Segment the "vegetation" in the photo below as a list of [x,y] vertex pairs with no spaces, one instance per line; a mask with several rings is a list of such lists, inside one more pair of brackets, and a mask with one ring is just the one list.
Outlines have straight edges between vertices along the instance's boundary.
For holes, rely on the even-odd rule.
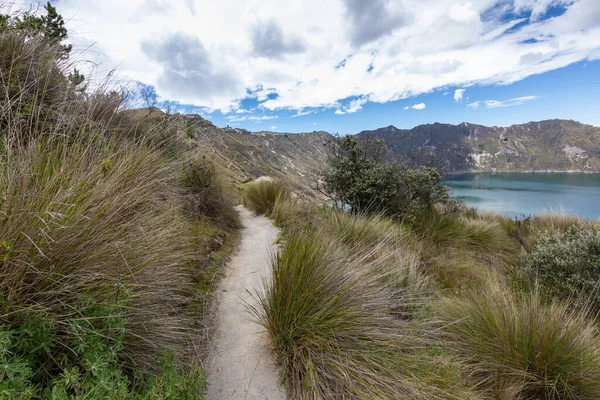
[[277,202],[282,202],[287,200],[289,196],[289,192],[287,186],[281,181],[264,180],[253,183],[247,185],[244,191],[244,204],[257,214],[263,214],[270,215],[273,211]]
[[[596,284],[598,224],[563,215],[547,215],[521,220],[484,213],[445,200],[421,208],[410,217],[398,218],[398,214],[367,212],[347,212],[333,208],[320,208],[288,200],[276,201],[271,215],[284,230],[281,252],[273,258],[273,282],[266,282],[264,294],[259,296],[260,305],[254,312],[270,335],[286,381],[295,398],[417,399],[590,399],[600,397],[600,373],[599,332],[588,291]],[[588,293],[581,298],[573,296],[573,291]],[[358,159],[364,161],[367,147]],[[348,178],[348,186],[356,182]]]
[[544,293],[575,302],[580,301],[584,303],[592,302],[596,309],[600,309],[600,299],[597,294],[600,275],[600,232],[591,230],[576,230],[568,232],[545,233],[539,237],[533,250],[524,257],[525,269],[531,280],[537,280]]
[[574,313],[568,305],[555,302],[545,304],[537,292],[515,295],[493,285],[484,290],[480,290],[462,298],[446,298],[441,307],[441,313],[451,336],[449,345],[469,368],[471,380],[492,398],[521,399],[589,399],[598,397],[600,393],[600,338],[596,325],[584,312]]
[[124,94],[105,85],[92,92],[81,87],[66,74],[73,69],[67,58],[68,50],[60,41],[66,37],[62,19],[48,3],[45,17],[29,14],[1,18],[0,54],[7,55],[0,63],[0,287],[0,392],[2,398],[130,398],[135,399],[202,398],[206,384],[200,365],[197,325],[206,323],[196,307],[208,299],[221,255],[208,263],[209,255],[231,247],[229,237],[239,224],[225,183],[209,162],[197,158],[178,137],[176,127],[169,116],[144,113],[144,117],[122,109]]
[[287,236],[284,248],[273,260],[273,281],[265,283],[265,295],[260,298],[261,309],[255,311],[261,322],[271,335],[277,355],[282,363],[286,379],[294,398],[431,398],[442,391],[435,385],[429,385],[430,381],[414,380],[414,374],[424,363],[414,346],[425,346],[427,341],[421,333],[424,326],[415,316],[422,305],[394,267],[379,250],[388,244],[386,236],[379,238],[378,243],[365,244],[358,249],[348,244],[361,242],[362,238],[352,230],[343,232],[347,245],[342,239],[330,239],[328,230],[296,231]]
[[399,160],[392,162],[386,162],[386,153],[387,149],[382,141],[366,139],[364,143],[360,143],[356,137],[346,136],[337,140],[330,154],[329,168],[324,175],[322,188],[316,187],[319,191],[333,200],[334,204],[349,205],[353,212],[381,213],[404,220],[414,220],[419,213],[437,203],[445,204],[449,202],[449,190],[442,182],[442,175],[438,169],[412,166],[406,161]]
[[[231,186],[224,177],[241,179],[279,171],[263,154],[247,162],[248,170],[218,167],[227,158],[220,154],[209,160],[191,146],[207,127],[201,120],[168,115],[152,107],[141,112],[123,109],[124,93],[107,84],[91,91],[83,85],[84,78],[70,63],[63,18],[49,2],[43,15],[33,12],[0,16],[0,166],[0,398],[35,399],[202,399],[207,388],[201,364],[211,331],[210,307],[223,265],[234,249],[239,224]],[[600,399],[600,357],[597,290],[600,260],[599,224],[565,215],[543,215],[516,221],[470,209],[450,200],[439,169],[418,167],[406,161],[389,162],[381,141],[348,137],[333,141],[322,133],[313,144],[308,136],[272,140],[273,149],[285,141],[311,146],[330,150],[330,165],[317,189],[332,198],[334,207],[302,203],[300,169],[292,181],[244,182],[243,202],[257,214],[265,214],[283,229],[280,251],[272,257],[273,280],[266,281],[253,313],[269,334],[291,395],[295,398],[394,399]],[[246,141],[262,147],[264,140],[229,129],[227,139],[234,151]],[[297,159],[308,164],[306,149],[299,149]],[[157,100],[147,96],[149,107]]]

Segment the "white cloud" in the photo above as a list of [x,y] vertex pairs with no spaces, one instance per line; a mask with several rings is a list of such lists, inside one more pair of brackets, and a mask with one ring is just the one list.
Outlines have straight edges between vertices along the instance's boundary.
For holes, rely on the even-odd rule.
[[279,117],[275,115],[253,116],[255,115],[244,115],[240,116],[236,115],[229,115],[225,117],[228,121],[232,122],[253,121],[258,122],[276,119]]
[[[305,0],[301,2],[287,2],[284,8],[279,0],[224,0],[217,2],[202,0],[61,0],[56,4],[67,22],[75,49],[83,50],[96,43],[89,52],[78,58],[93,61],[83,65],[99,65],[98,71],[106,73],[118,65],[121,79],[138,81],[155,86],[161,98],[229,112],[239,109],[240,99],[252,96],[267,110],[329,108],[356,113],[367,101],[382,103],[412,97],[441,88],[510,83],[582,60],[600,59],[600,8],[597,0],[438,0],[432,8],[432,1],[345,0],[341,1]],[[548,8],[561,4],[569,8],[564,14],[550,19],[543,18]],[[517,25],[522,19],[506,20],[507,12],[523,16],[522,12],[532,12],[532,23]],[[341,106],[349,98],[363,100]],[[336,69],[343,59],[344,67]]]
[[467,89],[456,89],[454,93],[454,101],[459,103],[462,102],[463,96],[466,90]]
[[278,129],[277,128],[277,126],[274,126],[274,125],[269,128],[272,130]]
[[406,110],[409,110],[409,106],[406,106],[402,109]]
[[297,117],[313,114],[317,112],[317,110],[316,109],[312,109],[306,110],[300,109],[299,111],[298,109],[296,114],[292,116],[292,118]]
[[426,108],[426,107],[425,103],[417,103],[419,104],[415,104],[410,108],[417,110],[422,110]]
[[514,0],[514,8],[515,12],[519,13],[525,11],[531,11],[531,19],[534,21],[538,20],[551,6],[556,6],[565,5],[570,3],[574,0]]
[[467,107],[474,109],[477,109],[479,107],[480,103],[480,101],[477,101],[467,104]]
[[535,100],[539,98],[539,96],[523,96],[525,97],[520,97],[506,100],[502,101],[492,100],[483,101],[487,108],[497,108],[514,106],[523,104],[524,102]]
[[354,113],[361,110],[363,105],[367,103],[368,101],[368,97],[361,97],[350,101],[344,106],[342,106],[335,111],[335,114],[340,114],[338,115],[349,113]]

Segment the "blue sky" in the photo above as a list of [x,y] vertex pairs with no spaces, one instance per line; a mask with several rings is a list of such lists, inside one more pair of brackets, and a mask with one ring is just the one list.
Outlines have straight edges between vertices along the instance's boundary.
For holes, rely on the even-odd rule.
[[317,130],[348,133],[390,125],[405,128],[432,122],[458,123],[467,122],[501,126],[551,118],[573,119],[600,126],[600,11],[600,0],[222,0],[218,2],[201,0],[57,0],[57,8],[67,17],[71,43],[98,77],[117,67],[117,83],[136,88],[138,82],[155,91],[159,106],[181,112],[199,113],[219,126],[235,126],[255,131],[266,130],[297,132]]
[[[393,125],[399,128],[411,128],[417,125],[438,122],[455,124],[467,122],[491,126],[504,126],[548,119],[572,119],[584,123],[600,126],[600,61],[576,63],[566,67],[530,77],[509,85],[478,85],[466,88],[461,102],[456,102],[453,97],[456,87],[441,88],[427,94],[382,104],[369,103],[356,113],[337,115],[330,109],[318,109],[313,113],[302,116],[296,116],[297,112],[256,112],[257,116],[278,116],[274,120],[229,122],[221,112],[203,114],[218,126],[227,126],[242,127],[251,131],[270,130],[274,125],[276,131],[289,132],[307,132],[318,130],[344,134]],[[482,104],[476,109],[466,105],[479,101],[494,100],[503,101],[528,96],[538,96],[535,100],[526,101],[521,104],[503,107],[489,108]],[[427,104],[423,110],[403,109],[421,103]],[[250,101],[246,103],[250,107],[256,107],[258,102]]]

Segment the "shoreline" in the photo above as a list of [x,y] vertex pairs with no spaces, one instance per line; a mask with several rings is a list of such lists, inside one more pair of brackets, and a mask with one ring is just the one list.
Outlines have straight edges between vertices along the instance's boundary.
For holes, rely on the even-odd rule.
[[445,175],[449,176],[452,175],[475,174],[484,173],[494,174],[503,173],[537,173],[541,174],[564,173],[573,174],[577,173],[588,174],[600,174],[600,170],[596,170],[592,171],[588,170],[553,170],[549,169],[547,170],[499,170],[495,171],[473,170],[468,170],[447,172]]

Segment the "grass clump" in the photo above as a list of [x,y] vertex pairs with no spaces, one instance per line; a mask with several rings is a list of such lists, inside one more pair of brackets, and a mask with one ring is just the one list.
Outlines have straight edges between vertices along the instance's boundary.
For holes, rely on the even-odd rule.
[[492,399],[591,399],[600,397],[600,339],[597,328],[584,312],[575,312],[566,304],[555,302],[546,304],[537,292],[515,295],[493,284],[489,288],[461,297],[446,298],[441,304],[440,311],[450,336],[450,344],[468,367],[469,378]]
[[299,209],[300,205],[298,203],[297,199],[292,198],[288,197],[280,197],[276,199],[276,200],[270,215],[276,227],[283,227],[292,220],[293,220],[300,210]]
[[[388,352],[397,352],[401,337],[392,308],[394,294],[379,285],[379,279],[366,279],[360,260],[353,260],[317,235],[298,233],[288,237],[282,252],[273,259],[273,282],[266,282],[266,294],[260,300],[263,311],[259,314],[260,320],[272,337],[276,353],[282,364],[292,393],[297,397],[324,398],[373,396],[403,392],[395,389],[397,377],[388,372],[393,363]],[[379,376],[380,386],[373,386],[372,376]]]
[[233,229],[241,227],[239,216],[234,207],[233,196],[226,189],[219,173],[214,164],[204,159],[198,160],[190,161],[183,174],[182,183],[187,192],[186,210],[194,216],[199,217],[206,217],[214,221],[221,226],[226,228]]
[[243,195],[244,203],[248,208],[257,214],[264,214],[268,216],[272,213],[277,202],[282,202],[289,198],[289,191],[286,185],[282,181],[276,180],[263,180],[251,184],[247,184]]
[[259,308],[254,310],[260,322],[270,334],[277,357],[282,364],[284,377],[294,398],[396,399],[401,398],[429,399],[444,394],[448,398],[473,398],[460,382],[451,385],[432,364],[425,353],[431,342],[425,333],[429,332],[427,320],[419,317],[424,307],[424,296],[406,285],[397,273],[398,265],[388,262],[393,257],[380,250],[393,241],[386,235],[370,246],[354,246],[361,238],[343,240],[331,234],[330,226],[312,229],[289,231],[280,253],[272,260],[273,280],[265,283],[264,293],[259,296]]
[[452,213],[446,214],[432,208],[426,212],[421,213],[418,220],[410,226],[417,238],[417,250],[421,256],[424,270],[431,276],[443,287],[458,290],[464,290],[470,287],[475,287],[485,284],[490,275],[498,277],[504,275],[518,263],[520,250],[516,241],[512,238],[502,222],[485,216]]

